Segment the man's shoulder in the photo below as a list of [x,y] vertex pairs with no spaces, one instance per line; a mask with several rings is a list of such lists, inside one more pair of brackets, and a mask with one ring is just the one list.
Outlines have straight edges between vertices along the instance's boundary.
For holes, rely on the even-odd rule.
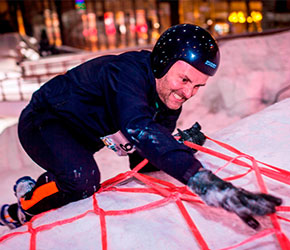
[[140,51],[134,50],[136,51],[129,51],[119,54],[121,56],[126,56],[139,57],[150,56],[151,52],[152,51],[146,50],[138,50]]
[[146,50],[143,50],[139,51],[131,51],[125,52],[116,57],[114,57],[114,60],[121,61],[125,63],[130,63],[138,65],[141,64],[149,64],[150,58],[150,56],[151,52]]
[[138,77],[142,77],[142,76],[147,79],[149,76],[153,79],[153,74],[152,72],[150,60],[150,56],[151,52],[149,51],[143,50],[141,51],[133,51],[125,52],[117,56],[112,57],[108,64],[103,66],[109,68],[107,69],[112,70],[119,73]]
[[130,69],[137,71],[140,70],[149,70],[150,68],[150,56],[151,52],[146,50],[141,50],[143,51],[131,51],[122,53],[118,55],[112,54],[110,54],[94,58],[74,68],[81,69],[85,68],[87,69],[92,68],[96,74],[98,72],[103,68],[106,68],[111,69],[112,67],[114,68],[118,68],[122,71],[125,69],[130,71]]

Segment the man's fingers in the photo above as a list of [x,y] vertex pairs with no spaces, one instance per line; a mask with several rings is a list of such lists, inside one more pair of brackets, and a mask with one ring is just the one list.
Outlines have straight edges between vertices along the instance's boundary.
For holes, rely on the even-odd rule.
[[260,226],[259,222],[250,215],[246,214],[243,214],[239,215],[238,213],[238,215],[247,225],[256,230],[260,227]]
[[255,194],[242,189],[239,189],[238,193],[237,195],[242,205],[246,207],[250,210],[252,215],[259,215],[261,216],[273,213],[277,212],[276,211],[275,207],[281,205],[282,201],[282,199],[275,197],[271,195],[261,193]]
[[274,203],[276,206],[280,206],[281,205],[283,201],[282,199],[268,194],[263,194],[263,193],[259,195],[270,202]]
[[183,141],[190,139],[190,136],[186,133],[183,131],[179,129],[177,129],[178,133],[181,138],[179,138]]

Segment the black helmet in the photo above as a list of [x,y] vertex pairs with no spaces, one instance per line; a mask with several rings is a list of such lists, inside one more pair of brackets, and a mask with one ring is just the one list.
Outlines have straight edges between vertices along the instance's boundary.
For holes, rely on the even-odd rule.
[[174,63],[179,60],[182,60],[188,63],[206,75],[213,76],[217,70],[219,65],[220,55],[218,46],[215,40],[211,35],[211,34],[204,29],[198,26],[190,24],[180,24],[171,27],[162,34],[156,43],[151,54],[151,64],[155,78],[159,78],[163,77]]

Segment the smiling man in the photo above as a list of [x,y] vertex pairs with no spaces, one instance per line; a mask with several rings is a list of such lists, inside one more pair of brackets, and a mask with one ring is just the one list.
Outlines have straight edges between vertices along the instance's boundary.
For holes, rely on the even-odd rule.
[[156,79],[156,90],[161,100],[169,109],[176,110],[181,108],[182,104],[195,95],[200,87],[205,86],[209,76],[199,71],[193,67],[189,64],[181,60],[179,60],[172,66],[165,76],[159,79]]
[[[219,51],[217,43],[207,31],[195,25],[183,24],[171,27],[161,35],[152,51],[129,52],[118,55],[110,55],[96,58],[70,70],[66,74],[57,76],[46,83],[34,93],[30,102],[20,116],[18,129],[20,142],[30,158],[47,171],[35,181],[27,176],[19,179],[14,186],[17,203],[10,205],[6,204],[1,207],[0,222],[11,228],[18,227],[37,214],[90,196],[100,188],[100,171],[92,155],[106,145],[120,155],[129,155],[131,168],[146,157],[150,163],[144,168],[162,170],[191,188],[210,205],[222,207],[237,214],[249,225],[255,229],[258,225],[251,215],[264,215],[275,211],[275,206],[280,204],[281,200],[269,195],[248,193],[218,178],[208,170],[204,169],[199,161],[194,156],[192,150],[172,136],[183,103],[196,94],[200,87],[205,86],[207,79],[215,74],[219,64]],[[179,131],[181,137],[194,141],[195,131],[200,134],[199,129],[190,129],[183,132]]]

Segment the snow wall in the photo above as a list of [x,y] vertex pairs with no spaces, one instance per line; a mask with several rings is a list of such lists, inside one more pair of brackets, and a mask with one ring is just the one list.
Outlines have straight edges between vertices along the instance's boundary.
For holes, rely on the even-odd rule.
[[[250,228],[241,221],[236,215],[217,208],[212,208],[203,204],[184,187],[167,175],[161,172],[150,174],[149,178],[143,175],[125,180],[126,174],[119,177],[123,181],[117,185],[110,183],[104,186],[104,190],[87,199],[72,203],[58,209],[37,216],[30,222],[19,228],[12,231],[6,230],[0,238],[0,249],[80,249],[121,249],[132,250],[140,249],[144,250],[209,249],[257,249],[269,250],[276,249],[290,249],[290,200],[289,196],[290,186],[289,178],[290,168],[289,140],[290,136],[290,97],[256,114],[250,116],[216,133],[212,137],[236,147],[243,152],[265,162],[287,170],[288,175],[270,167],[257,163],[262,173],[273,173],[271,178],[265,174],[259,175],[270,193],[283,199],[283,207],[279,207],[277,215],[255,218],[261,223],[261,228],[257,231]],[[256,173],[252,167],[252,171],[242,178],[232,181],[237,185],[252,191],[260,191]],[[214,171],[228,162],[198,151],[197,157],[206,167]],[[247,172],[249,168],[231,164],[217,174],[223,178],[236,176]],[[229,155],[234,155],[211,141],[207,140],[204,146]],[[165,180],[170,182],[161,185],[158,180]],[[159,178],[153,181],[150,176]]]

